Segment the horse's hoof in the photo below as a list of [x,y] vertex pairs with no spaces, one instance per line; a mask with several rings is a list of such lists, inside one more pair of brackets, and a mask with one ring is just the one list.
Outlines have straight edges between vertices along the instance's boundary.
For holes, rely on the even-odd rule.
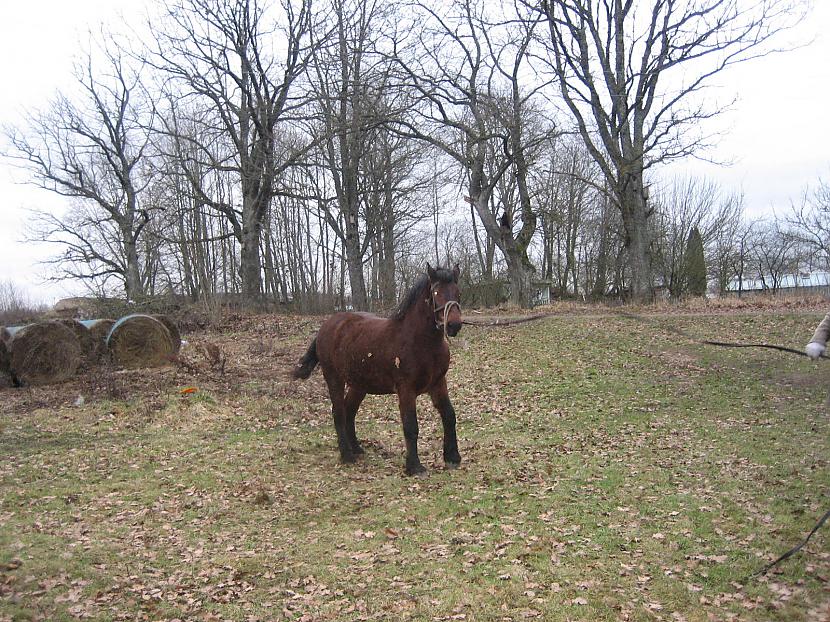
[[355,455],[352,453],[348,454],[341,454],[340,461],[344,464],[351,464],[355,463],[357,459]]
[[455,470],[459,468],[460,466],[460,460],[458,461],[445,461],[445,468],[449,470]]
[[419,464],[414,466],[406,468],[406,474],[410,476],[426,477],[428,473],[427,469],[423,465]]
[[352,451],[355,456],[360,456],[365,454],[365,450],[361,446],[357,445],[352,447]]

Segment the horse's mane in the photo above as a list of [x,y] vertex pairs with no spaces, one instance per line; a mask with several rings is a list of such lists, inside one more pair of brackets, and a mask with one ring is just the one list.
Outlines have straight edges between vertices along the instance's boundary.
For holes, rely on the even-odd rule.
[[[421,275],[400,302],[390,317],[390,319],[397,320],[402,320],[406,315],[410,308],[423,296],[424,292],[430,285],[430,281],[428,275]],[[449,283],[454,280],[454,275],[452,270],[443,268],[436,268],[435,271],[439,282]]]

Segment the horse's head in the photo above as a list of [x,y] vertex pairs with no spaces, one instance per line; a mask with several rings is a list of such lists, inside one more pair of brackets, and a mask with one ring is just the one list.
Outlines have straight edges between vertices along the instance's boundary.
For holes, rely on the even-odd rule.
[[438,329],[445,330],[447,335],[455,337],[459,332],[462,325],[460,305],[460,291],[458,285],[458,280],[460,271],[457,264],[453,270],[441,269],[434,269],[427,263],[427,275],[429,279],[431,301],[435,324]]

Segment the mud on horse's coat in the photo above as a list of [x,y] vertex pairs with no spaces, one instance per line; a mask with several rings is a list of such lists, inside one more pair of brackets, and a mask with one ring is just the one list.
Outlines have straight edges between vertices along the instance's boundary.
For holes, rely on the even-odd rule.
[[372,314],[347,312],[337,313],[324,322],[315,338],[293,372],[294,379],[306,379],[319,363],[328,388],[342,462],[354,462],[356,456],[364,452],[355,434],[355,416],[366,394],[397,394],[406,448],[406,472],[411,475],[426,472],[418,457],[418,422],[416,412],[416,396],[427,393],[441,416],[444,434],[443,457],[448,467],[460,465],[456,433],[456,415],[448,395],[446,379],[450,356],[445,336],[455,336],[461,330],[460,294],[458,285],[459,269],[432,268],[427,264],[427,271],[410,290],[390,318],[382,318]]

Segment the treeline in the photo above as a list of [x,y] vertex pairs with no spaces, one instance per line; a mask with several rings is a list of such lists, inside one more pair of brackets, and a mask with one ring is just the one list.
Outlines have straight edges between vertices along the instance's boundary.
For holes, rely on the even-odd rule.
[[[76,63],[76,89],[62,94],[16,127],[6,127],[7,155],[25,166],[35,184],[69,198],[65,214],[41,213],[33,224],[33,239],[55,243],[54,277],[84,280],[93,292],[135,300],[169,293],[204,300],[288,301],[305,310],[390,308],[427,262],[459,263],[469,291],[482,293],[502,279],[516,304],[531,305],[535,281],[548,280],[561,297],[648,296],[661,285],[676,297],[699,292],[701,268],[722,291],[733,278],[766,275],[773,285],[782,272],[828,265],[827,185],[807,195],[789,218],[748,224],[739,196],[698,179],[660,180],[656,167],[703,148],[700,132],[682,132],[715,114],[701,106],[687,106],[709,75],[762,53],[769,38],[793,24],[782,0],[744,9],[713,0],[704,24],[695,3],[634,2],[597,12],[597,1],[511,2],[487,3],[482,0],[407,3],[348,0],[171,0],[157,3],[145,27],[100,35]],[[714,68],[694,65],[701,78],[671,95],[659,89],[667,74],[705,47],[717,57]],[[631,33],[644,26],[644,38],[593,37],[591,31]],[[642,7],[651,20],[634,20],[633,5]],[[602,65],[613,55],[623,59],[613,67]]]

